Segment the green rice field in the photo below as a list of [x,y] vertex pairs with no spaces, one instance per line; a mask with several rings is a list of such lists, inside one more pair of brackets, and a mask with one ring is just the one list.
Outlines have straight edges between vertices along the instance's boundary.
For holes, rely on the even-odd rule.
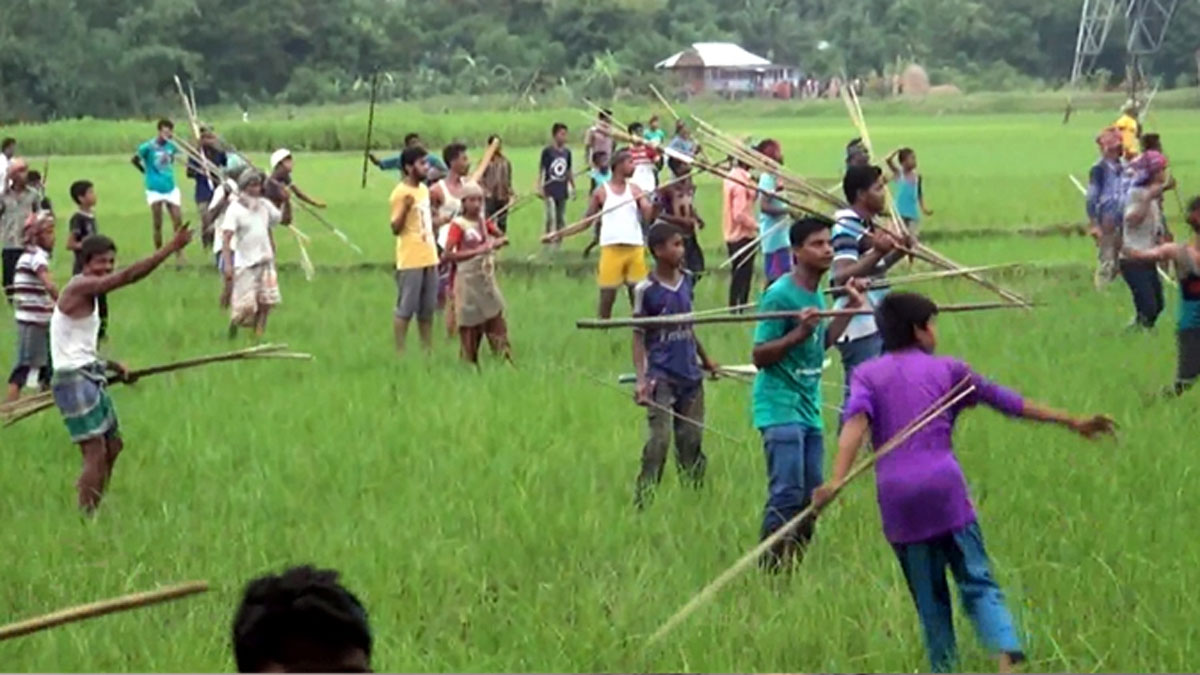
[[[643,648],[647,637],[697,591],[756,543],[766,487],[763,454],[749,415],[749,387],[733,379],[707,383],[708,425],[741,441],[707,436],[708,480],[701,492],[683,488],[669,471],[653,507],[638,514],[631,501],[646,424],[628,389],[614,391],[617,375],[632,371],[628,332],[577,331],[573,321],[595,312],[594,261],[580,257],[587,236],[568,241],[557,255],[540,252],[541,204],[515,212],[500,268],[517,368],[487,357],[478,371],[457,361],[457,342],[438,329],[433,354],[394,355],[391,327],[395,296],[387,198],[397,176],[372,169],[366,190],[360,188],[361,154],[297,152],[295,179],[306,191],[329,202],[326,215],[366,251],[359,257],[304,213],[295,221],[311,238],[317,278],[305,281],[294,241],[280,236],[282,306],[272,315],[266,338],[315,355],[315,360],[221,364],[145,380],[113,391],[127,445],[100,513],[89,521],[76,510],[73,484],[81,459],[54,410],[0,431],[3,576],[0,623],[76,604],[193,579],[209,580],[211,592],[162,606],[96,619],[0,643],[0,665],[11,671],[227,671],[233,669],[229,627],[245,581],[299,562],[337,568],[370,609],[377,671],[909,672],[927,669],[915,609],[880,527],[870,479],[853,485],[824,517],[811,553],[791,578],[744,574],[654,648]],[[1147,400],[1174,377],[1174,322],[1169,310],[1154,333],[1126,333],[1133,310],[1122,283],[1094,290],[1092,240],[1076,235],[1024,236],[1017,231],[1084,222],[1082,199],[1066,176],[1084,179],[1094,158],[1093,136],[1114,115],[1080,112],[1064,127],[1060,114],[967,115],[884,112],[866,111],[876,149],[916,148],[933,217],[923,225],[928,243],[962,264],[1030,263],[995,279],[1044,303],[1039,309],[947,316],[940,321],[941,350],[1040,401],[1081,413],[1111,413],[1122,425],[1117,440],[1089,444],[1061,430],[1010,421],[988,410],[965,415],[956,439],[997,573],[1020,628],[1033,672],[1187,671],[1200,660],[1194,589],[1200,586],[1200,546],[1191,537],[1195,515],[1196,394],[1172,403]],[[249,345],[226,337],[227,318],[217,301],[221,283],[197,237],[184,270],[168,263],[145,282],[111,296],[108,357],[143,366]],[[65,282],[72,264],[65,244],[71,180],[87,177],[97,185],[99,228],[118,242],[120,265],[149,253],[152,239],[140,176],[129,164],[127,154],[53,156],[49,191],[60,221],[53,274]],[[853,127],[840,116],[756,118],[743,107],[710,118],[729,133],[781,139],[789,168],[832,185]],[[1195,112],[1168,110],[1153,116],[1185,198],[1200,190]],[[751,324],[698,328],[709,353],[723,365],[749,363]],[[700,236],[712,268],[722,260],[719,183],[707,177],[698,180],[701,212],[710,225]],[[987,290],[958,279],[913,287],[944,303],[991,300]],[[531,192],[539,147],[510,148],[519,193]],[[958,626],[964,670],[994,666],[964,619]],[[715,274],[699,283],[697,308],[724,304],[728,277]],[[1,368],[8,369],[15,327],[0,322]],[[578,163],[584,118],[567,118]],[[1172,195],[1167,211],[1177,234],[1185,228]],[[834,450],[832,410],[826,420],[827,468]],[[830,386],[841,381],[839,358],[831,352]],[[186,182],[185,217],[198,223]],[[583,194],[569,207],[572,220],[584,210]]]

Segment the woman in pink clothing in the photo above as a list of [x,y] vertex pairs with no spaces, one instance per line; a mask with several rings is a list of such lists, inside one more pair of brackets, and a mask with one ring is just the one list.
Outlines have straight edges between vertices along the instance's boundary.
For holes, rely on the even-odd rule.
[[729,307],[741,307],[749,303],[749,296],[753,281],[756,252],[757,246],[750,246],[758,236],[758,228],[755,211],[755,189],[751,187],[754,183],[747,166],[737,162],[723,183],[723,232],[729,257],[732,257],[740,251],[747,249],[734,262],[730,285]]

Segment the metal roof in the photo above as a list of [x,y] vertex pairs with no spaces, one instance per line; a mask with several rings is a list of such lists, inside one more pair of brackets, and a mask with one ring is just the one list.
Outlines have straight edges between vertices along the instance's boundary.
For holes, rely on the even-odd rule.
[[770,61],[747,51],[737,44],[716,42],[702,42],[693,44],[690,49],[679,52],[655,65],[655,69],[669,69],[677,67],[681,59],[685,60],[684,66],[695,64],[689,62],[699,61],[699,64],[706,68],[752,68],[772,65]]

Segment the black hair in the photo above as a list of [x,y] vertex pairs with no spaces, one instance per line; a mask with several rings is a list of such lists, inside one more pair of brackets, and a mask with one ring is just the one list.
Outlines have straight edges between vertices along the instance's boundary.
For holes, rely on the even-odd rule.
[[610,161],[610,166],[615,166],[630,158],[631,154],[628,148],[621,148],[614,153]]
[[848,168],[843,179],[843,193],[848,203],[853,204],[861,192],[869,189],[876,184],[883,171],[877,166],[853,166]]
[[676,226],[672,224],[664,222],[658,222],[651,227],[647,234],[647,245],[652,255],[657,259],[657,249],[668,242],[677,235],[682,237],[683,233],[682,230]]
[[806,216],[796,219],[789,228],[789,242],[792,247],[802,247],[810,236],[819,231],[832,229],[833,222],[825,218],[814,216]]
[[1194,212],[1200,209],[1200,196],[1194,196],[1190,201],[1188,205],[1188,212]]
[[561,122],[555,122],[552,126],[552,135],[556,135],[561,130],[565,131],[568,130],[567,125]]
[[669,168],[674,175],[682,175],[681,169],[689,169],[690,167],[688,163],[676,157],[669,157],[667,163]]
[[443,159],[446,165],[448,166],[467,151],[467,146],[462,143],[451,143],[444,148],[443,153]]
[[599,116],[602,120],[609,121],[612,119],[613,113],[611,109],[604,108],[606,109],[601,110]]
[[40,172],[36,170],[29,170],[27,173],[27,183],[31,184],[40,183],[42,178],[42,176]]
[[908,292],[895,292],[887,295],[881,303],[876,313],[876,320],[881,332],[883,341],[883,351],[890,352],[907,348],[917,344],[916,329],[927,327],[931,319],[938,314],[938,307],[933,301],[920,294]]
[[0,151],[7,150],[12,147],[16,145],[16,139],[12,137],[5,137],[0,143]]
[[117,253],[117,246],[111,239],[103,235],[97,234],[93,234],[85,238],[80,244],[79,254],[81,262],[85,265],[94,257],[110,252]]
[[174,130],[174,125],[172,121],[168,119],[163,118],[158,121],[157,125],[157,129],[161,131],[163,128]]
[[760,153],[765,153],[768,148],[773,147],[779,148],[780,144],[777,140],[768,138],[761,141],[754,148]]
[[428,155],[428,152],[420,146],[408,148],[402,151],[400,159],[401,171],[406,173],[406,170],[416,164],[416,162]]
[[1145,151],[1155,151],[1162,152],[1161,139],[1160,135],[1157,133],[1150,133],[1142,136],[1141,139],[1141,145]]
[[632,135],[637,135],[641,133],[644,129],[644,125],[640,122],[634,122],[627,126],[628,132]]
[[419,140],[420,138],[419,134],[414,132],[410,132],[404,136],[403,142],[406,147],[414,140]]
[[863,140],[860,136],[852,139],[847,143],[846,147],[847,151],[863,147]]
[[86,180],[80,180],[73,182],[69,189],[69,193],[72,199],[76,204],[80,204],[83,198],[89,190],[93,188],[93,182]]
[[492,134],[488,136],[487,141],[487,145],[491,145],[494,141],[498,140],[501,138],[496,134]]
[[906,147],[899,150],[897,154],[898,159],[902,162],[906,161],[910,157],[915,154],[915,151],[911,148]]
[[235,658],[239,672],[262,672],[270,665],[282,665],[291,672],[316,672],[331,671],[349,650],[361,649],[369,660],[372,648],[372,640],[367,613],[359,599],[339,583],[337,571],[316,569],[310,565],[287,569],[280,575],[267,575],[250,581],[246,586],[233,622],[232,635]]

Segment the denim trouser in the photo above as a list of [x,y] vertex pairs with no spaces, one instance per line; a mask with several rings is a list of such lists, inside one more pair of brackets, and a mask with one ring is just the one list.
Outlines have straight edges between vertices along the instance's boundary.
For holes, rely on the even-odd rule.
[[881,334],[877,332],[871,335],[836,344],[841,356],[844,373],[844,399],[848,398],[851,378],[855,368],[865,362],[881,355],[883,343]]
[[936,538],[911,544],[895,544],[894,548],[917,609],[932,670],[936,672],[949,672],[955,669],[957,657],[952,617],[952,605],[945,572],[948,567],[959,589],[960,599],[981,641],[988,649],[1013,655],[1015,661],[1022,659],[1021,648],[1004,596],[992,575],[980,528],[975,521],[963,528]]
[[[797,515],[810,504],[812,491],[822,483],[823,440],[821,431],[801,424],[785,424],[762,429],[768,481],[768,496],[764,510],[760,539],[765,539]],[[813,519],[807,519],[792,530],[768,556],[766,562],[777,564],[787,551],[794,548],[803,548],[813,535]]]
[[1130,289],[1136,314],[1136,323],[1143,328],[1153,328],[1164,307],[1164,299],[1162,283],[1155,262],[1146,262],[1126,260],[1120,262],[1120,273]]

